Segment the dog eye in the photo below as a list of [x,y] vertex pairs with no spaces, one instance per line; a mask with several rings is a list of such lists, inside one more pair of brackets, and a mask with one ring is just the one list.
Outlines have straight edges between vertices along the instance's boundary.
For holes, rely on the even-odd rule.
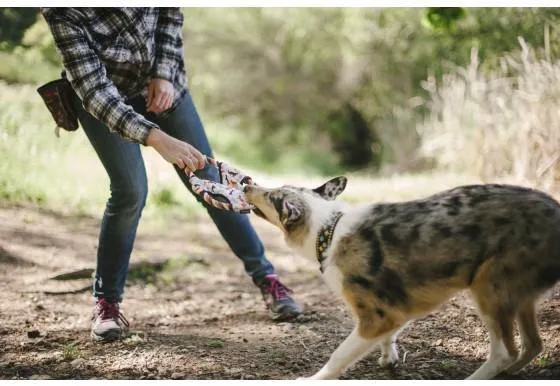
[[274,192],[270,193],[266,193],[269,195],[270,200],[282,200],[283,198],[283,196]]

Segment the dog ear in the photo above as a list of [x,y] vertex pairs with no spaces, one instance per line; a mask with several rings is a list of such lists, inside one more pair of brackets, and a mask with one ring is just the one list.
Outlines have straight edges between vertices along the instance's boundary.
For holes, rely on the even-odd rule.
[[296,206],[288,201],[284,199],[282,212],[280,215],[280,219],[283,225],[288,229],[293,224],[300,218],[302,214],[301,209]]
[[335,199],[339,195],[343,192],[347,184],[347,178],[343,176],[339,176],[330,180],[324,184],[317,188],[313,189],[314,192],[318,194],[325,199],[331,201]]

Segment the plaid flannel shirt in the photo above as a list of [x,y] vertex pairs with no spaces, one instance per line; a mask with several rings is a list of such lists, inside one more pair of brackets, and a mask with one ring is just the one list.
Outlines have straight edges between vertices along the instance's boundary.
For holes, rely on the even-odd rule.
[[52,33],[57,50],[62,57],[65,75],[80,98],[86,111],[98,119],[111,130],[136,143],[144,144],[150,129],[158,126],[135,111],[125,101],[137,95],[147,96],[147,86],[150,78],[162,78],[171,82],[175,88],[173,109],[186,92],[186,80],[183,59],[183,49],[182,32],[183,16],[179,8],[42,8],[41,11]]

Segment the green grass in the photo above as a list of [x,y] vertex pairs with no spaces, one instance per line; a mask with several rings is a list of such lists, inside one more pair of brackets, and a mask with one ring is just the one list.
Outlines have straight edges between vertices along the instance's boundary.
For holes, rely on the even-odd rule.
[[67,361],[71,361],[75,359],[80,355],[80,351],[78,347],[77,346],[77,342],[74,342],[64,346],[62,352],[63,359]]
[[538,367],[544,368],[550,366],[552,362],[550,358],[547,356],[541,356],[537,358],[535,362],[536,363]]
[[196,256],[174,256],[169,258],[162,270],[158,274],[158,278],[159,282],[167,285],[184,283],[205,278],[207,275],[209,263],[204,260],[196,258]]
[[214,339],[207,342],[207,346],[211,348],[221,348],[225,346],[225,342],[219,339]]

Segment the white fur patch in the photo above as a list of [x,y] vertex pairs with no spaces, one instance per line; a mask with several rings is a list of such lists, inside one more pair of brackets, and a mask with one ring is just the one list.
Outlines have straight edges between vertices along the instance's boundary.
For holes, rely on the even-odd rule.
[[326,265],[323,273],[322,277],[325,282],[332,292],[333,291],[337,296],[342,296],[342,283],[343,279],[342,274],[336,266],[332,265]]

